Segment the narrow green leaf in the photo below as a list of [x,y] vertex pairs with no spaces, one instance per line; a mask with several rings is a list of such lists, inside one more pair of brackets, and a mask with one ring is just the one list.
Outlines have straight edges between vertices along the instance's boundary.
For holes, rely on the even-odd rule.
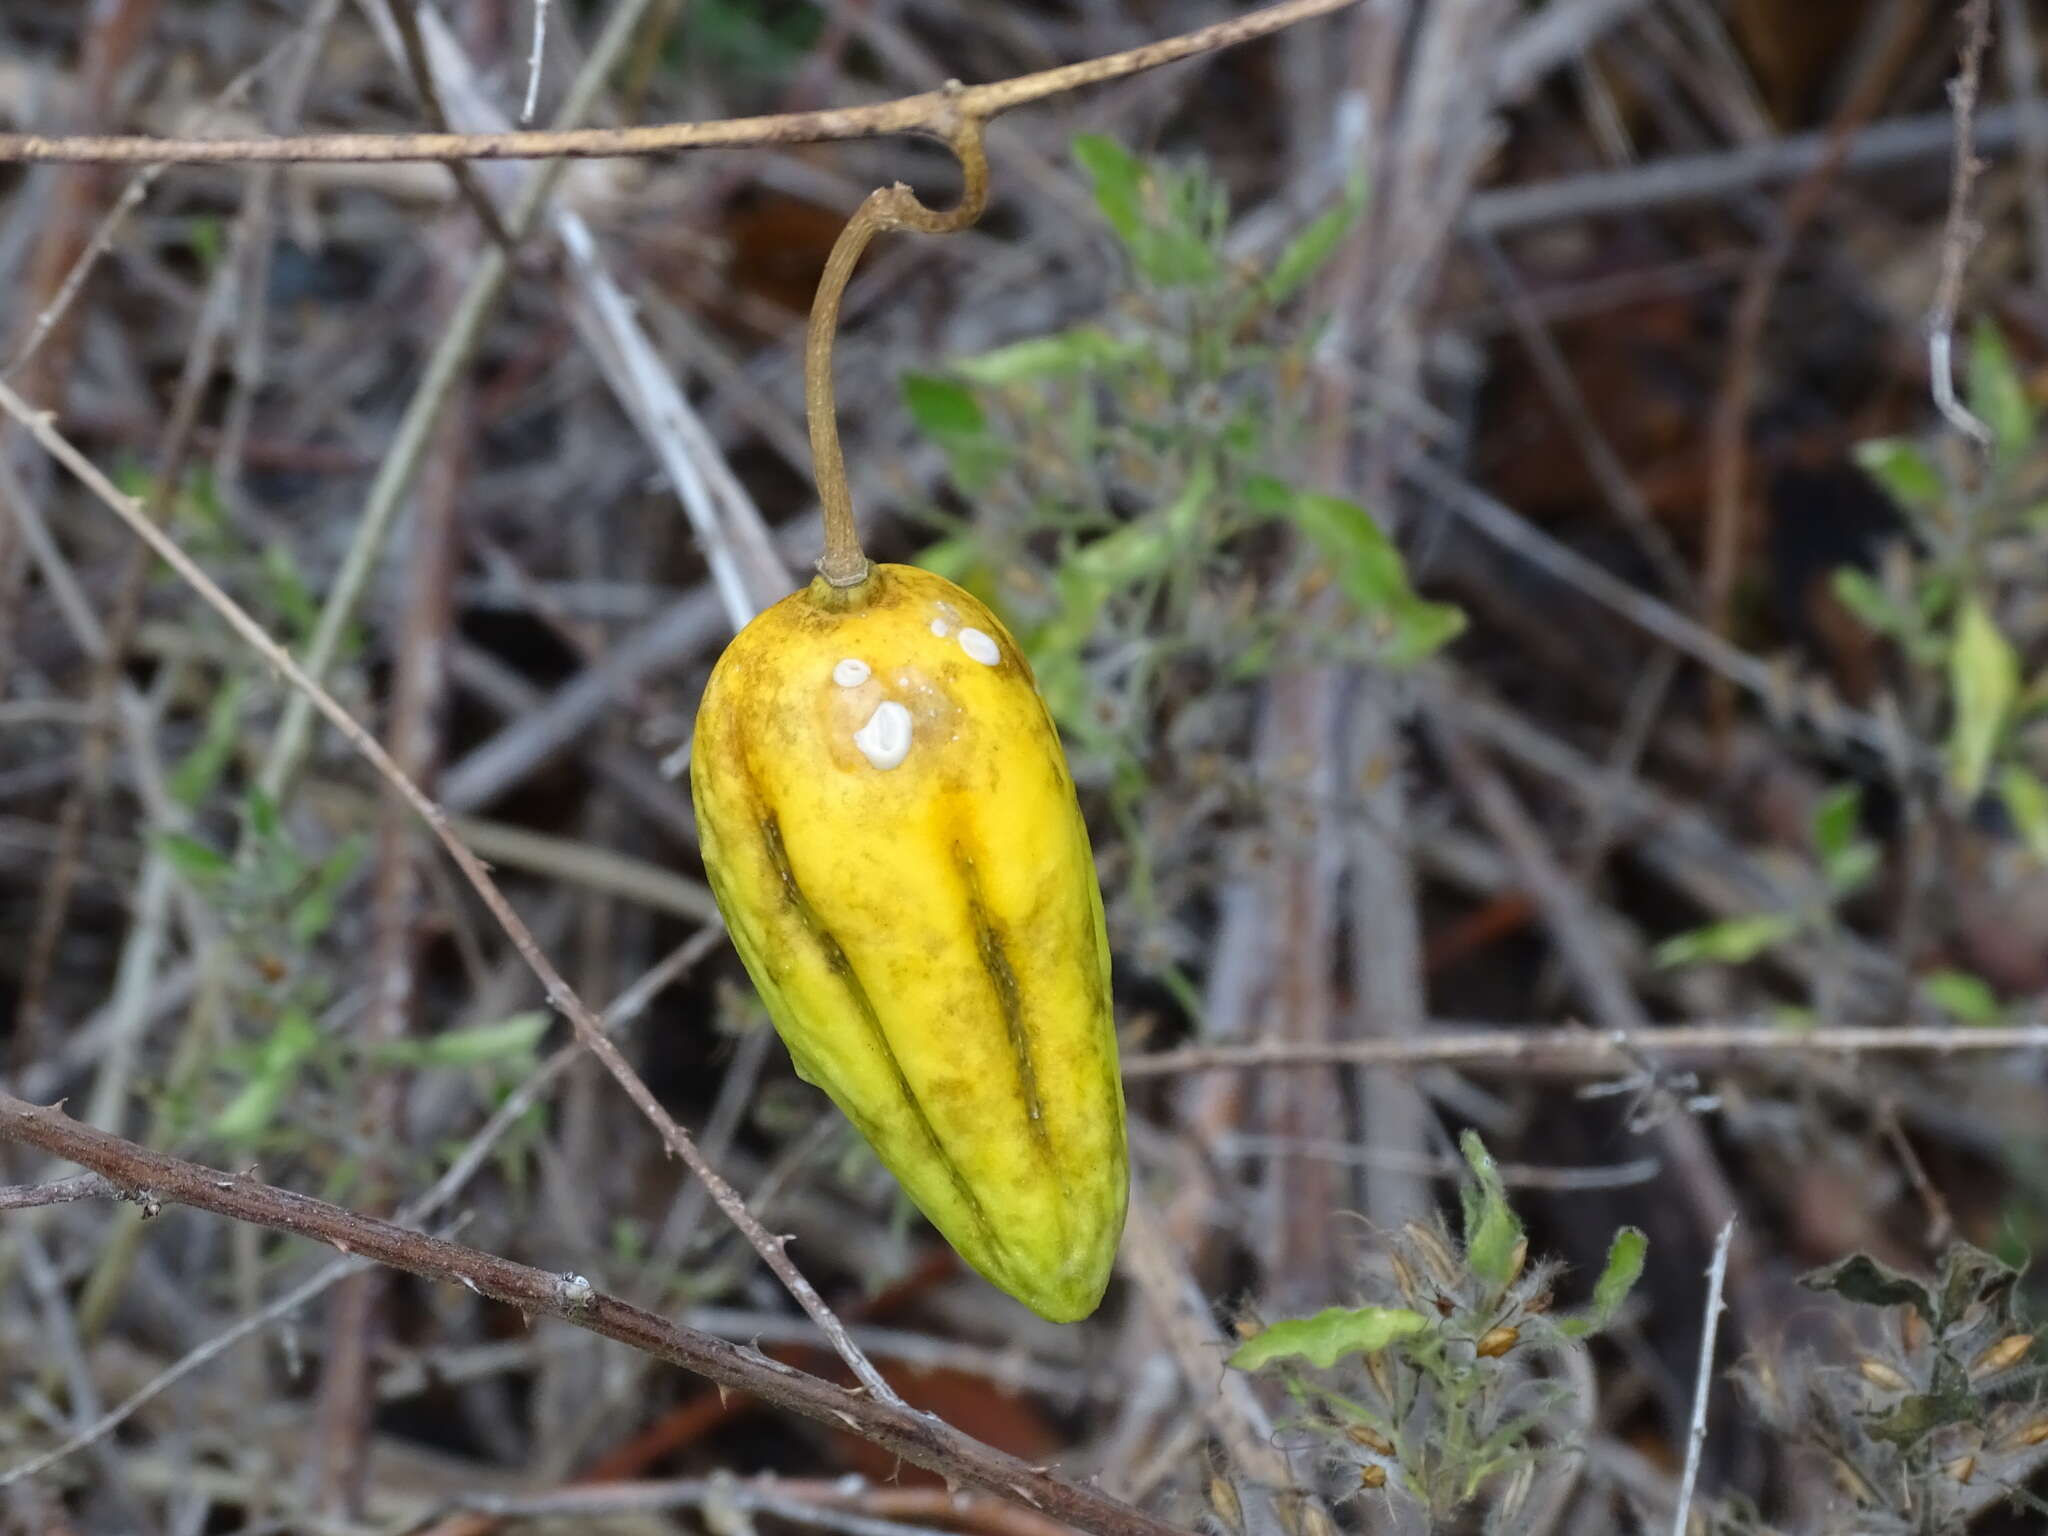
[[158,835],[158,846],[174,868],[182,875],[196,884],[203,885],[225,879],[232,870],[231,862],[222,854],[194,837],[179,832],[165,832]]
[[321,864],[315,874],[312,888],[293,905],[288,915],[288,928],[297,944],[306,945],[317,940],[331,924],[335,901],[342,887],[360,863],[368,845],[361,836],[351,836],[338,845]]
[[1464,631],[1465,617],[1455,606],[1427,601],[1412,590],[1401,554],[1366,510],[1340,497],[1296,490],[1270,477],[1258,477],[1247,486],[1247,498],[1256,509],[1275,513],[1292,520],[1329,564],[1334,578],[1383,640],[1379,658],[1392,666],[1410,665],[1427,657]]
[[1143,340],[1115,338],[1099,326],[1085,325],[1064,331],[1026,339],[954,362],[955,371],[976,384],[998,387],[1072,376],[1134,360],[1144,354],[1148,345]]
[[1268,301],[1274,304],[1281,303],[1316,275],[1340,246],[1346,233],[1357,220],[1365,205],[1362,187],[1355,187],[1344,200],[1309,223],[1283,250],[1262,284]]
[[1982,791],[2020,685],[2017,656],[1982,602],[1973,597],[1963,603],[1951,641],[1949,667],[1953,712],[1948,748],[1951,783],[1964,798],[1973,800]]
[[1460,1136],[1460,1148],[1479,1185],[1466,1202],[1465,1217],[1466,1260],[1477,1275],[1498,1286],[1513,1280],[1524,1231],[1508,1202],[1497,1164],[1476,1132],[1468,1130]]
[[516,1014],[500,1021],[441,1033],[421,1039],[403,1042],[407,1062],[424,1067],[463,1068],[500,1062],[515,1062],[529,1059],[552,1022],[549,1014],[538,1010]]
[[1857,445],[1854,456],[1859,466],[1900,505],[1910,511],[1930,513],[1941,505],[1944,492],[1941,476],[1933,461],[1919,444],[1905,438],[1884,438],[1866,441]]
[[1637,1228],[1624,1227],[1614,1236],[1603,1272],[1596,1282],[1592,1304],[1588,1320],[1593,1328],[1603,1327],[1612,1320],[1641,1276],[1644,1268],[1648,1244],[1647,1236]]
[[1800,925],[1796,916],[1786,913],[1757,913],[1727,919],[1673,936],[1659,944],[1653,953],[1653,963],[1662,969],[1702,963],[1745,964],[1796,935]]
[[241,717],[249,680],[239,675],[228,678],[211,700],[200,738],[172,771],[167,786],[172,797],[187,807],[197,806],[211,792],[232,759],[239,740]]
[[259,789],[250,788],[244,798],[243,812],[249,834],[259,844],[277,839],[281,829],[280,815],[275,802]]
[[291,641],[303,640],[313,634],[319,623],[320,609],[289,547],[280,542],[267,545],[263,553],[262,568],[266,583],[265,589],[272,605],[280,615]]
[[1838,898],[1846,898],[1865,888],[1881,867],[1883,856],[1881,848],[1871,841],[1858,840],[1839,851],[1824,858],[1821,871],[1831,893]]
[[2010,764],[2001,773],[1999,784],[2001,799],[2016,828],[2036,858],[2048,861],[2048,787],[2032,771],[2018,764]]
[[1969,973],[1953,970],[1939,970],[1920,977],[1920,988],[1930,1003],[1963,1024],[1984,1025],[1997,1022],[2003,1011],[1996,995],[1985,980]]
[[302,1066],[318,1045],[318,1028],[303,1010],[290,1007],[280,1017],[270,1036],[262,1043],[248,1081],[215,1118],[211,1128],[213,1135],[227,1141],[249,1141],[271,1126],[295,1082]]
[[1082,135],[1073,140],[1073,155],[1090,178],[1095,201],[1114,231],[1128,244],[1136,241],[1142,228],[1141,193],[1144,174],[1142,164],[1113,139],[1100,135]]
[[295,1079],[295,1069],[261,1075],[249,1080],[216,1116],[211,1127],[212,1136],[230,1142],[246,1142],[258,1136],[273,1123]]
[[1897,636],[1904,627],[1903,617],[1878,582],[1861,568],[1846,566],[1834,570],[1831,583],[1833,594],[1866,628],[1879,635]]
[[1308,1318],[1279,1321],[1243,1344],[1230,1356],[1229,1365],[1249,1372],[1277,1360],[1300,1357],[1323,1369],[1329,1369],[1346,1355],[1375,1353],[1428,1327],[1425,1317],[1408,1309],[1373,1307],[1350,1309],[1332,1307]]
[[945,439],[977,436],[986,431],[986,418],[972,391],[958,381],[934,375],[913,372],[902,375],[900,386],[907,410],[920,429],[936,439]]
[[1187,550],[1189,539],[1215,489],[1215,470],[1205,463],[1196,468],[1181,491],[1167,507],[1146,514],[1079,548],[1068,561],[1061,575],[1080,578],[1097,590],[1089,592],[1096,605],[1109,593],[1154,575],[1170,565]]
[[1861,805],[1860,788],[1853,782],[1837,786],[1825,793],[1816,806],[1812,820],[1812,836],[1817,850],[1824,861],[1839,855],[1848,849],[1856,839],[1860,824]]

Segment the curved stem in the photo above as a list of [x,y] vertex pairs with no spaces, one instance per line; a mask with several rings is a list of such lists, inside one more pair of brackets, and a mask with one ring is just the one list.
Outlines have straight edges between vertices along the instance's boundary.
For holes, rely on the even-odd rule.
[[861,545],[853,513],[837,424],[832,370],[834,345],[843,296],[853,271],[874,234],[903,227],[927,234],[953,233],[972,225],[987,204],[988,174],[982,117],[960,114],[946,137],[960,164],[964,181],[960,200],[950,209],[934,210],[924,206],[902,182],[869,194],[835,242],[816,292],[807,330],[805,361],[806,415],[824,524],[824,551],[816,569],[834,587],[855,587],[866,579],[871,568]]

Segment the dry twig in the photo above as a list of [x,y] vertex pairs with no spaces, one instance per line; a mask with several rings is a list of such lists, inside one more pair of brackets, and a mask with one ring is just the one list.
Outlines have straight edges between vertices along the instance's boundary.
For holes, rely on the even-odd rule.
[[309,163],[581,158],[656,155],[686,150],[846,141],[921,132],[948,139],[957,116],[985,120],[1004,112],[1060,94],[1227,48],[1347,7],[1357,0],[1288,0],[1262,10],[1112,55],[979,86],[944,88],[869,106],[632,128],[490,133],[348,133],[248,139],[179,139],[125,136],[0,135],[0,162],[115,163]]
[[433,1280],[456,1284],[527,1313],[546,1313],[818,1422],[852,1430],[916,1464],[1035,1509],[1093,1536],[1177,1536],[1173,1527],[1093,1490],[1069,1483],[970,1439],[934,1418],[892,1401],[852,1392],[769,1360],[758,1352],[675,1324],[609,1295],[580,1275],[547,1272],[240,1176],[183,1161],[83,1125],[55,1111],[0,1093],[0,1140],[19,1142],[93,1170],[121,1189],[302,1237]]

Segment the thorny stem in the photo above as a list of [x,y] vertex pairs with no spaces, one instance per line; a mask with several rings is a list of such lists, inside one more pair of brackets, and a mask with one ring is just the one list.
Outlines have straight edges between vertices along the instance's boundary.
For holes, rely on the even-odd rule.
[[[962,113],[946,138],[960,164],[964,183],[959,201],[949,210],[931,210],[903,183],[875,190],[859,207],[834,244],[816,292],[807,330],[805,357],[806,414],[824,525],[824,553],[816,568],[833,587],[851,588],[865,581],[871,568],[861,545],[853,512],[836,418],[832,368],[834,344],[844,291],[861,256],[876,233],[905,228],[928,234],[956,233],[974,223],[987,203],[988,179],[983,118]],[[947,91],[964,94],[958,82],[950,82]]]
[[[181,1205],[327,1244],[340,1252],[466,1289],[531,1314],[546,1313],[828,1426],[849,1429],[915,1464],[1037,1510],[1052,1519],[1095,1536],[1182,1536],[1174,1527],[1092,1488],[1071,1483],[978,1441],[898,1401],[855,1392],[766,1358],[759,1351],[675,1323],[609,1295],[580,1275],[551,1273],[262,1182],[168,1156],[0,1091],[0,1141],[18,1142],[89,1169],[117,1191],[146,1202]],[[17,1477],[19,1467],[0,1472],[0,1487]]]

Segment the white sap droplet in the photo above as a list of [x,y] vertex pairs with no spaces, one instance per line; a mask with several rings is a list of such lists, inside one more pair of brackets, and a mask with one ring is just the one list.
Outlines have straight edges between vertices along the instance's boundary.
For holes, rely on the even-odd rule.
[[950,627],[944,618],[935,618],[930,621],[930,631],[935,637],[944,638],[948,635]]
[[960,631],[959,643],[969,657],[979,663],[992,667],[999,664],[1001,657],[999,646],[993,638],[978,629],[970,627]]
[[867,681],[871,675],[871,669],[868,663],[857,658],[846,658],[839,661],[833,669],[832,678],[837,685],[844,688],[856,687]]
[[901,764],[909,752],[912,740],[913,719],[908,709],[897,701],[886,701],[878,705],[866,724],[853,734],[853,741],[874,768],[887,771]]

